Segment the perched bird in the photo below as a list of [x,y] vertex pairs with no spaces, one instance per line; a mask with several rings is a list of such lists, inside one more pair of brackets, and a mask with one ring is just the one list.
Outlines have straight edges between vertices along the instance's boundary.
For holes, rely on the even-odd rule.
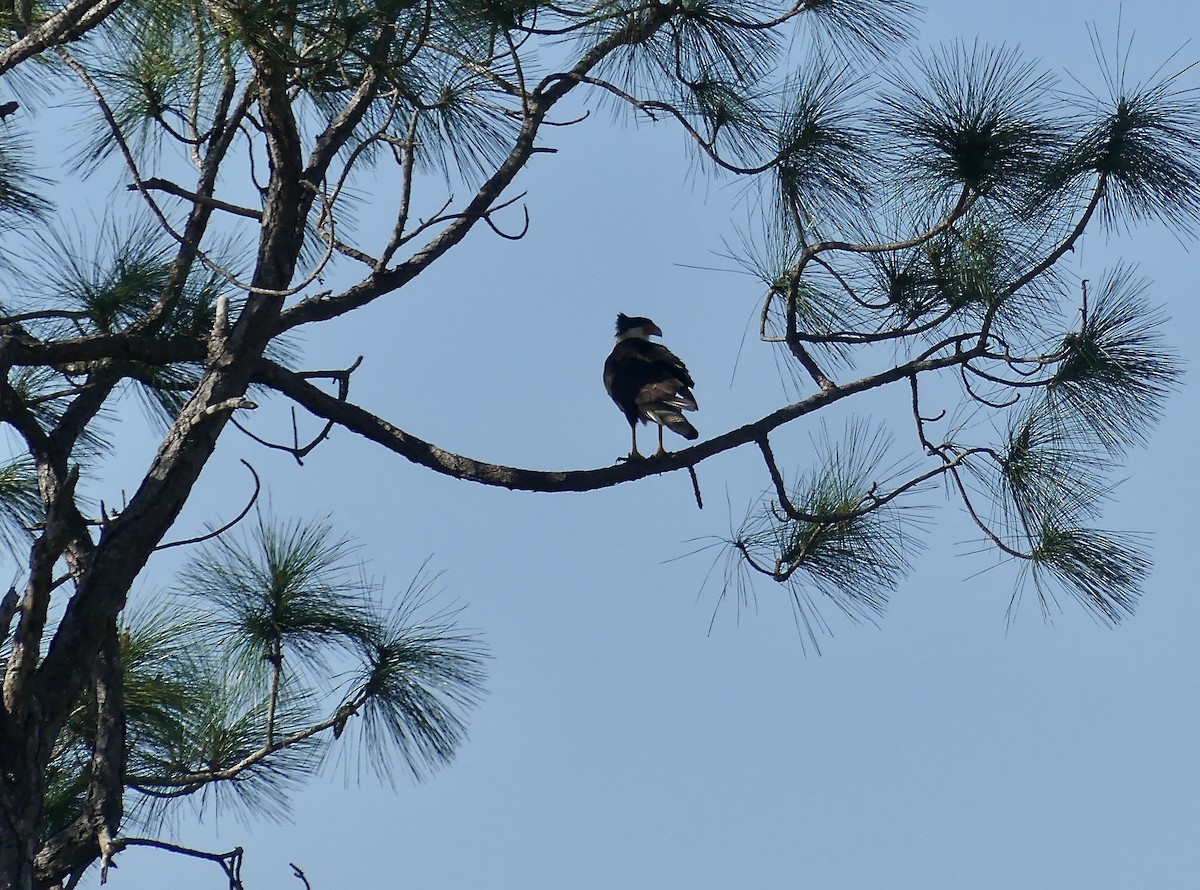
[[652,335],[662,336],[662,330],[647,317],[628,317],[622,313],[618,315],[616,323],[617,342],[605,363],[603,376],[607,392],[624,414],[631,427],[632,449],[628,459],[642,458],[637,449],[636,433],[638,422],[652,421],[658,425],[658,456],[666,453],[663,443],[663,426],[689,440],[698,439],[699,431],[683,416],[682,411],[695,411],[698,406],[691,389],[695,385],[684,363],[664,346],[647,339]]

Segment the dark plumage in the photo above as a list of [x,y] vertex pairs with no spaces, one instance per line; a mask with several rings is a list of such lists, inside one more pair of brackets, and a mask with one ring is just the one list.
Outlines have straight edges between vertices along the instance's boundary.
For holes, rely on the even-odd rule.
[[604,384],[610,396],[624,414],[631,427],[632,447],[629,457],[633,459],[642,457],[637,450],[636,431],[638,422],[652,421],[658,425],[658,455],[666,453],[663,444],[663,426],[689,440],[698,439],[699,433],[681,412],[697,410],[698,406],[691,389],[695,385],[684,363],[667,348],[648,339],[652,335],[661,336],[662,332],[654,322],[644,317],[630,317],[619,313],[616,325],[617,342],[604,365]]

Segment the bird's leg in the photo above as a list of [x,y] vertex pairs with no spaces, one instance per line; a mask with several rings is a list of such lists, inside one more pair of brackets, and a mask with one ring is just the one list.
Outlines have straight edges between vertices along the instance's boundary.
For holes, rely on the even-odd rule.
[[631,424],[631,452],[625,460],[639,460],[643,457],[639,452],[637,448],[636,435],[637,428],[636,424]]
[[663,438],[663,432],[664,428],[662,424],[658,424],[658,448],[654,456],[657,457],[662,456],[668,453],[664,447]]

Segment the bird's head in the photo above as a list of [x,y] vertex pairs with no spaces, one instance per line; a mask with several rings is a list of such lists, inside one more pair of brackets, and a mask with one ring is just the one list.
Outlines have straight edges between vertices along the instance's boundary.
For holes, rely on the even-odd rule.
[[652,335],[662,336],[662,330],[651,320],[645,317],[631,317],[621,313],[617,316],[616,327],[616,335],[618,339],[639,338],[645,339]]

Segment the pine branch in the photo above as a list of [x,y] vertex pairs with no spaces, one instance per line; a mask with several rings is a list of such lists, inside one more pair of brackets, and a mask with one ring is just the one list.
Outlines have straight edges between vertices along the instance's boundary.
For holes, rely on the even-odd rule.
[[624,462],[602,469],[567,471],[539,471],[492,464],[452,453],[403,431],[352,403],[331,396],[281,366],[266,360],[258,362],[256,381],[283,394],[318,417],[332,421],[420,465],[455,478],[511,489],[548,492],[595,490],[693,466],[710,457],[741,446],[757,442],[774,429],[848,397],[918,375],[961,365],[975,356],[977,351],[965,350],[947,356],[916,359],[853,382],[833,386],[736,429],[681,450],[649,460]]

